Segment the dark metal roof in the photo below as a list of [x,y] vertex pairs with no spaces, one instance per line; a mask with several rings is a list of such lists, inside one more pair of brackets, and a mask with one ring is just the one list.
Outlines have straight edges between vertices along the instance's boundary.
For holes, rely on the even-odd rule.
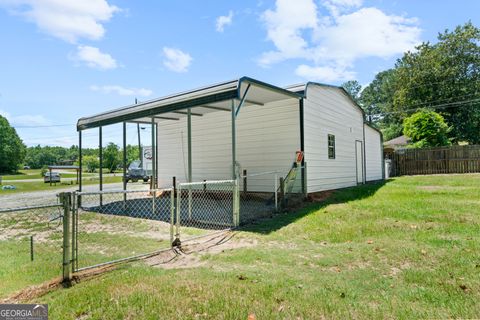
[[175,113],[175,118],[179,117],[179,110],[195,107],[199,107],[210,108],[210,112],[214,109],[230,107],[230,101],[234,99],[241,99],[248,85],[256,90],[249,89],[248,99],[256,98],[254,104],[260,104],[287,98],[301,99],[300,95],[294,92],[263,82],[247,77],[243,77],[237,80],[229,81],[189,91],[163,97],[127,106],[88,117],[80,118],[77,123],[77,130],[82,130],[127,121],[133,121],[137,119],[146,118],[169,113]]

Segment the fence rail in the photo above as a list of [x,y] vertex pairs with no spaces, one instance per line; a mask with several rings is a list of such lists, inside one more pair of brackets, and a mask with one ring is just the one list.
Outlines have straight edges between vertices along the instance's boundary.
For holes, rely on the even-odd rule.
[[400,149],[395,151],[392,158],[392,172],[394,176],[409,175],[436,174],[463,173],[475,173],[480,172],[480,145],[468,145],[466,146],[454,146],[433,148],[417,149]]

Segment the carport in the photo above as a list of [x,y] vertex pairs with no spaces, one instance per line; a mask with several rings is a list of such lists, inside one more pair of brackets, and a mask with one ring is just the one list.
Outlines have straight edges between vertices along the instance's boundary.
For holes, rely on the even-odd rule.
[[[122,123],[123,127],[122,138],[123,152],[123,176],[126,176],[127,158],[126,123],[139,123],[151,126],[151,143],[153,152],[152,157],[152,188],[157,188],[158,156],[158,137],[157,132],[159,123],[166,121],[179,121],[187,119],[187,148],[188,182],[192,182],[192,118],[199,118],[214,112],[230,112],[231,140],[231,179],[235,181],[238,177],[237,168],[237,151],[236,120],[245,106],[262,106],[268,103],[289,99],[298,100],[301,107],[301,95],[248,77],[243,77],[237,80],[225,82],[203,88],[167,96],[131,105],[118,109],[79,119],[77,125],[77,130],[79,134],[79,191],[82,192],[82,134],[84,130],[97,128],[99,137],[99,156],[100,168],[103,163],[103,152],[102,127],[109,125]],[[100,170],[99,189],[103,191],[103,177],[102,170]],[[123,190],[127,190],[127,183],[123,178]]]

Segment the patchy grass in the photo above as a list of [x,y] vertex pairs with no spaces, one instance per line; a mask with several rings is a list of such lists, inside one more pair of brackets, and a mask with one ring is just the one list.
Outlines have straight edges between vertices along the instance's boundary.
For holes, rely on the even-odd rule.
[[480,318],[480,215],[480,174],[464,175],[403,177],[394,179],[385,184],[369,185],[337,191],[323,203],[317,203],[293,213],[279,215],[274,219],[262,221],[244,228],[236,237],[256,240],[258,246],[226,251],[220,254],[203,256],[206,264],[199,268],[170,270],[149,267],[141,263],[129,264],[102,277],[81,283],[69,289],[55,291],[34,301],[48,303],[51,317],[65,319],[111,319],[128,318],[151,319],[246,319],[249,314],[255,314],[256,319],[393,318]]

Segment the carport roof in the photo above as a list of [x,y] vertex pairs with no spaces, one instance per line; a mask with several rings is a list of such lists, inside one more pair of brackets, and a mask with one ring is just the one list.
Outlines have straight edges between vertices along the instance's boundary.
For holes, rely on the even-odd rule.
[[156,120],[177,120],[186,116],[186,112],[181,110],[195,107],[195,116],[202,116],[207,113],[217,111],[231,111],[231,100],[240,100],[244,97],[246,92],[248,92],[247,97],[243,101],[247,104],[253,104],[262,105],[266,103],[291,98],[300,100],[302,96],[297,93],[263,82],[247,77],[243,77],[237,80],[229,81],[189,91],[171,95],[127,106],[88,117],[80,118],[77,123],[77,131],[128,121],[151,121],[152,117]]

